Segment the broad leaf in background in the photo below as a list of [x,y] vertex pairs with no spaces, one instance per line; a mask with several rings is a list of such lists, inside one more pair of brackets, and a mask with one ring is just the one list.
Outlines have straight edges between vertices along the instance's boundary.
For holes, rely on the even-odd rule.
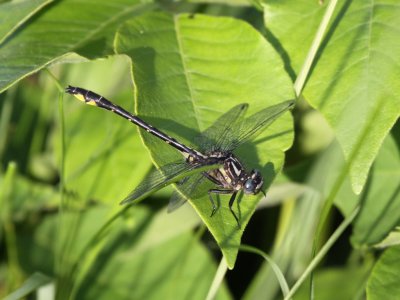
[[[131,242],[128,240],[132,237],[125,233],[118,236],[98,255],[98,259],[77,293],[77,299],[174,299],[205,299],[217,268],[211,257],[199,240],[188,231],[161,244],[141,252],[134,252],[129,250]],[[217,295],[216,299],[231,299],[226,285],[222,284]]]
[[[272,258],[277,263],[288,278],[298,278],[307,267],[308,261],[306,258],[312,257],[312,245],[315,234],[315,227],[320,218],[323,201],[331,191],[335,181],[344,165],[344,158],[337,141],[333,141],[330,146],[319,154],[313,161],[301,166],[285,169],[285,175],[291,178],[301,182],[309,188],[297,199],[293,199],[290,206],[286,205],[287,211],[281,213],[287,221],[274,245],[272,252]],[[247,300],[264,299],[276,299],[276,295],[279,291],[279,287],[274,273],[268,264],[264,264],[260,270],[246,292],[243,298]],[[348,178],[344,183],[344,187],[340,194],[345,199],[354,207],[358,199],[351,190]],[[264,288],[268,284],[268,289]]]
[[367,299],[373,300],[388,299],[396,299],[400,293],[399,277],[400,263],[400,246],[396,246],[387,248],[376,264],[373,269],[368,281],[367,288]]
[[[399,224],[400,218],[400,161],[398,144],[399,134],[398,126],[396,126],[391,134],[387,136],[371,169],[370,178],[367,183],[365,190],[360,195],[356,195],[352,192],[350,181],[348,177],[343,181],[341,188],[335,199],[335,203],[344,215],[348,216],[359,203],[362,206],[358,216],[353,225],[352,242],[359,247],[366,245],[373,245],[381,241]],[[312,185],[315,189],[320,191],[324,199],[332,188],[335,181],[345,166],[344,158],[336,141],[324,152],[328,154],[324,159],[330,163],[329,170],[319,172],[326,175],[322,180],[327,183],[323,185],[320,184]]]
[[[397,174],[399,169],[398,138],[397,130],[393,130],[393,133],[386,138],[372,169],[371,179],[367,184],[365,189],[361,195],[355,195],[351,188],[350,180],[348,176],[344,179],[340,189],[335,199],[335,203],[344,215],[348,216],[358,204],[362,202],[361,211],[353,226],[352,242],[358,246],[371,245],[380,241],[393,230],[395,226],[399,224],[400,217],[399,212],[399,181],[400,175]],[[288,276],[297,277],[307,267],[302,259],[311,255],[309,246],[315,233],[315,224],[319,221],[321,205],[334,186],[335,182],[345,166],[344,157],[338,142],[334,141],[326,150],[322,152],[314,163],[305,178],[306,170],[285,169],[294,178],[305,179],[307,184],[310,188],[301,198],[296,201],[295,207],[291,210],[292,214],[286,217],[290,219],[288,233],[273,251],[273,257],[283,271],[287,270]],[[273,299],[277,291],[274,276],[268,265],[264,265],[246,294],[244,299]],[[318,275],[316,275],[316,287],[320,289]],[[270,285],[268,291],[264,288],[267,283]],[[397,142],[393,137],[397,135]]]
[[362,206],[353,228],[352,242],[359,246],[376,244],[386,237],[392,229],[400,224],[400,165],[399,146],[394,139],[392,135],[388,135],[385,140],[371,169],[371,178],[367,181],[366,190],[367,192],[366,197],[361,197],[362,202]]
[[[343,299],[360,299],[360,294],[365,286],[370,270],[370,266],[366,263],[365,265],[358,265],[340,268],[328,268],[315,272],[314,277],[314,299],[332,300]],[[310,300],[310,291],[309,284],[304,284],[295,295],[295,300]]]
[[264,22],[267,29],[267,38],[274,46],[281,56],[285,63],[286,69],[294,81],[301,68],[310,47],[319,24],[320,24],[325,7],[325,0],[323,5],[320,4],[321,1],[298,0],[271,0],[263,2],[264,16]]
[[53,1],[49,0],[27,0],[25,1],[15,1],[4,3],[0,6],[0,44],[10,35],[17,29],[22,26],[25,22],[27,20],[43,7]]
[[[119,30],[116,41],[116,52],[126,54],[132,58],[134,79],[137,90],[137,112],[146,118],[149,122],[189,145],[195,141],[195,137],[225,112],[238,103],[250,103],[248,115],[272,105],[294,97],[290,81],[277,54],[258,32],[246,23],[233,19],[191,15],[172,16],[160,13],[143,16],[128,22]],[[234,266],[243,229],[249,220],[258,201],[256,197],[244,197],[240,203],[242,230],[238,230],[236,223],[228,208],[228,199],[221,196],[221,207],[211,219],[211,208],[208,197],[192,203],[220,246],[230,268]],[[269,186],[274,176],[282,167],[284,156],[283,151],[289,148],[292,142],[292,127],[290,115],[286,113],[272,125],[259,140],[264,141],[255,147],[249,144],[245,151],[239,152],[239,157],[248,163],[248,167],[264,167],[265,187]],[[146,134],[143,137],[158,166],[182,157],[173,148]]]
[[[308,102],[322,113],[333,128],[347,160],[351,162],[350,172],[353,190],[358,194],[363,188],[370,168],[385,137],[399,116],[400,112],[400,85],[398,79],[400,75],[400,42],[398,38],[400,25],[400,8],[397,0],[381,1],[369,1],[358,0],[342,2],[336,9],[336,14],[320,51],[320,56],[315,63],[311,76],[305,87],[304,94]],[[282,47],[286,50],[290,57],[298,51],[299,46],[293,38],[293,31],[278,31],[275,35],[282,43]],[[270,3],[267,15],[273,15],[275,7],[279,8],[277,13],[284,11],[292,13],[298,1],[290,0],[278,4]],[[284,24],[291,23],[290,18],[274,18],[268,23],[271,31],[280,26],[291,29]],[[304,27],[295,23],[304,30],[298,30],[298,34],[305,38],[311,34],[306,22]],[[319,19],[319,15],[312,12],[312,16]]]
[[[386,137],[371,170],[369,179],[363,192],[359,195],[352,193],[349,177],[345,179],[338,194],[335,199],[335,204],[345,216],[349,216],[357,205],[362,206],[356,219],[353,223],[353,231],[351,240],[355,246],[359,247],[375,245],[380,242],[399,224],[400,218],[400,176],[399,172],[400,168],[400,161],[398,144],[399,136],[399,126],[395,126],[391,134]],[[332,151],[332,157],[328,160],[332,166],[326,176],[330,182],[328,190],[332,188],[332,184],[344,166],[344,158],[336,142],[336,147],[330,147]]]
[[[79,50],[84,56],[97,57],[112,53],[111,45],[115,31],[119,24],[136,13],[140,12],[147,6],[140,1],[119,0],[115,1],[91,1],[86,0],[77,2],[71,1],[58,1],[47,6],[38,15],[32,23],[27,22],[24,27],[3,43],[0,48],[0,93],[17,81],[29,75],[46,66],[69,52]],[[4,3],[0,8],[6,9]]]
[[[18,253],[20,263],[27,274],[39,271],[49,276],[55,276],[52,262],[56,259],[54,251],[56,243],[70,246],[61,263],[70,268],[74,263],[78,263],[77,273],[70,273],[68,268],[63,270],[57,293],[64,296],[70,296],[73,289],[78,295],[77,299],[99,299],[122,298],[147,299],[159,299],[168,294],[170,299],[204,299],[216,269],[216,265],[199,240],[191,231],[198,221],[196,217],[185,212],[176,212],[179,219],[167,218],[164,210],[156,213],[149,208],[139,205],[132,209],[126,210],[108,229],[101,249],[86,248],[86,244],[101,227],[108,214],[110,209],[109,205],[103,205],[80,211],[79,230],[67,244],[69,237],[67,231],[61,236],[57,225],[60,217],[56,214],[48,214],[38,222],[32,223],[30,227],[20,231],[17,237],[18,249],[30,249]],[[222,285],[219,296],[223,299],[230,299],[226,286]],[[68,281],[74,285],[65,291],[65,285]],[[66,216],[71,217],[77,212],[67,212]],[[89,263],[88,270],[82,267]],[[193,218],[181,220],[186,216]]]

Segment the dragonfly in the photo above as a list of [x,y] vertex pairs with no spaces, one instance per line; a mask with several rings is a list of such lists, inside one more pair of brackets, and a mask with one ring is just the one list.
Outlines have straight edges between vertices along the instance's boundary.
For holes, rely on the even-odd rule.
[[240,229],[240,221],[233,209],[233,205],[238,194],[242,192],[247,195],[256,195],[260,192],[265,193],[262,189],[264,183],[264,179],[260,171],[256,169],[248,171],[238,157],[234,154],[234,150],[257,136],[284,113],[294,107],[295,102],[290,100],[268,107],[246,118],[244,116],[249,105],[245,103],[235,106],[218,118],[211,126],[201,133],[197,139],[198,150],[186,145],[151,125],[142,119],[108,100],[104,97],[93,92],[79,87],[68,86],[65,91],[84,103],[108,110],[124,118],[178,150],[183,156],[182,160],[166,164],[150,173],[145,180],[136,187],[120,204],[129,204],[144,199],[152,193],[174,182],[178,187],[171,198],[168,211],[172,211],[179,207],[197,193],[201,186],[200,182],[206,181],[214,186],[206,189],[211,206],[211,217],[218,211],[213,195],[230,195],[229,206],[230,211]]

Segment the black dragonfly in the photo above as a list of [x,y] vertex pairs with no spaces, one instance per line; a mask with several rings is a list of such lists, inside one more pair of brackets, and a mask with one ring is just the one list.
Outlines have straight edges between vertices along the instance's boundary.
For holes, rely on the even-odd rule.
[[200,135],[198,139],[199,151],[187,146],[152,126],[143,120],[103,97],[91,91],[79,87],[67,86],[66,92],[73,95],[83,102],[109,110],[128,120],[177,149],[184,156],[184,160],[167,164],[152,172],[121,204],[127,204],[144,198],[150,194],[172,183],[177,183],[180,191],[175,191],[171,199],[168,210],[171,211],[177,208],[193,195],[198,192],[199,182],[207,180],[214,184],[214,188],[208,189],[208,196],[212,206],[211,217],[217,210],[212,194],[231,194],[229,202],[229,208],[240,228],[240,222],[232,207],[238,193],[242,191],[246,194],[256,195],[261,191],[264,181],[262,174],[256,168],[248,172],[238,158],[234,155],[233,151],[244,143],[255,137],[285,112],[294,107],[295,102],[290,100],[266,108],[246,118],[243,118],[249,104],[241,104],[233,107]]

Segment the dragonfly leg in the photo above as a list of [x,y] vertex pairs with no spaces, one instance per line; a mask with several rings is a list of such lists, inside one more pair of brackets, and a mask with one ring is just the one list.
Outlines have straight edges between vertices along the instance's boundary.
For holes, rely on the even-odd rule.
[[[210,217],[211,217],[214,215],[218,208],[217,207],[215,204],[214,200],[212,197],[211,193],[221,194],[225,194],[225,190],[215,189],[210,189],[208,192],[209,198],[212,205],[212,211]],[[208,179],[212,182],[218,186],[223,186],[221,182],[215,178],[211,176],[206,172],[201,173]]]
[[238,218],[232,208],[234,202],[236,198],[237,192],[233,192],[233,193],[230,199],[229,204],[229,208],[236,221],[238,225],[239,230],[241,227],[241,225]]
[[215,204],[214,199],[213,199],[211,194],[213,193],[216,194],[232,194],[233,191],[232,190],[220,189],[210,189],[208,192],[209,198],[212,205],[212,212],[210,217],[212,217],[214,215],[218,208]]
[[211,194],[211,190],[209,190],[208,193],[209,197],[212,207],[212,211],[210,217],[212,217],[215,213],[217,210],[217,206],[216,206]]
[[218,180],[210,175],[206,172],[201,173],[209,180],[218,186],[223,187],[223,184]]

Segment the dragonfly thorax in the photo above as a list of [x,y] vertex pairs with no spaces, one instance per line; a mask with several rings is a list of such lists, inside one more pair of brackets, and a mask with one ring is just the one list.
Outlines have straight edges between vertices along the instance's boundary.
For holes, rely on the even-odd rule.
[[237,157],[231,152],[221,152],[218,151],[208,154],[208,159],[215,161],[219,161],[221,163],[221,167],[217,169],[208,171],[208,177],[211,181],[215,181],[219,183],[223,188],[234,191],[238,191],[242,190],[246,194],[251,194],[255,195],[260,191],[263,185],[263,178],[261,174],[258,170],[252,170],[249,174],[245,169],[243,165]]

